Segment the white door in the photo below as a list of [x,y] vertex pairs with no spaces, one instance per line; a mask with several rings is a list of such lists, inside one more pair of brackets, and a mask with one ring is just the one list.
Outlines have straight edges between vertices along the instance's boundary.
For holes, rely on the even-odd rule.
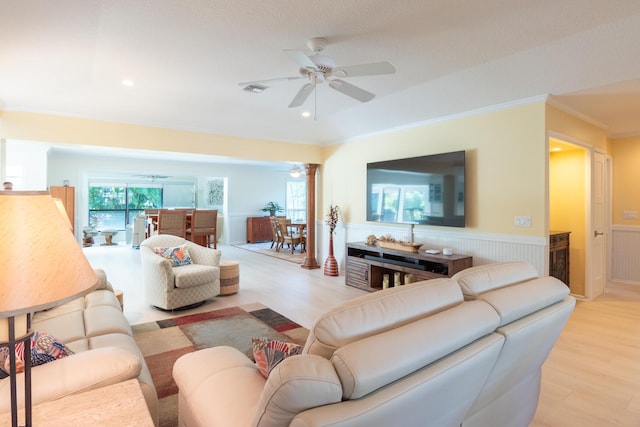
[[590,261],[588,261],[591,266],[591,289],[587,293],[588,298],[595,298],[604,293],[606,284],[607,246],[608,224],[609,186],[607,160],[604,154],[594,151],[592,175],[593,184],[592,189],[592,230],[591,234],[592,242],[592,256]]

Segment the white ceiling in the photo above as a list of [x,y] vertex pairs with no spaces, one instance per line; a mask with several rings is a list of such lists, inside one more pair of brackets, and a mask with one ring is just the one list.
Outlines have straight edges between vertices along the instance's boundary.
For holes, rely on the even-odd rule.
[[[550,94],[553,101],[602,126],[611,136],[640,135],[640,0],[320,0],[108,0],[1,0],[0,7],[0,109],[35,111],[232,135],[317,144],[339,143],[351,138]],[[330,41],[324,52],[341,65],[388,61],[398,69],[395,74],[344,79],[377,95],[370,103],[360,103],[321,84],[317,92],[317,120],[301,118],[302,110],[313,110],[313,95],[301,108],[287,108],[304,80],[276,82],[260,95],[242,91],[239,82],[298,75],[298,67],[282,50],[306,50],[307,40],[320,35]],[[120,83],[125,78],[134,80],[135,87],[125,87]]]

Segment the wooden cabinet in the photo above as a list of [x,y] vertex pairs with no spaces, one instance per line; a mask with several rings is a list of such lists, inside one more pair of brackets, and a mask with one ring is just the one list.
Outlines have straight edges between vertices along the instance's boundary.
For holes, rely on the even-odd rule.
[[70,221],[72,228],[72,232],[74,232],[75,224],[75,219],[74,215],[75,209],[75,188],[68,186],[50,186],[49,190],[52,197],[55,198],[61,199],[66,211]]
[[262,216],[260,217],[247,217],[247,231],[246,231],[248,243],[255,243],[259,241],[272,241],[272,232],[270,222],[270,217],[266,216]]
[[570,232],[558,231],[551,231],[549,238],[549,275],[557,278],[570,287]]
[[383,275],[388,274],[390,278],[390,286],[393,286],[394,274],[399,272],[402,284],[406,274],[410,274],[414,282],[418,281],[451,276],[459,271],[472,266],[472,257],[463,255],[453,255],[447,256],[439,254],[432,255],[421,253],[413,253],[371,246],[360,242],[356,243],[347,243],[345,268],[346,284],[369,291],[374,291],[382,289]]

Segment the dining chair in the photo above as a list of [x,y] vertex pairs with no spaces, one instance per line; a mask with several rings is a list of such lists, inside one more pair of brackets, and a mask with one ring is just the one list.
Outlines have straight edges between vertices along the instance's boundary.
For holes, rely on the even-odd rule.
[[293,254],[296,246],[301,243],[301,237],[299,234],[295,234],[290,231],[288,227],[287,220],[284,218],[278,218],[278,229],[280,236],[281,241],[280,248],[284,247],[284,244],[288,244],[291,249],[291,253]]
[[157,234],[168,234],[181,237],[186,238],[186,210],[176,210],[160,209],[158,212],[158,225]]
[[204,247],[210,247],[211,243],[211,236],[213,236],[213,245],[214,249],[217,249],[217,218],[218,210],[193,209],[191,216],[191,220],[190,227],[187,228],[187,239],[195,243],[201,244],[200,243],[204,237]]
[[273,249],[275,243],[275,248],[278,252],[281,242],[280,235],[279,231],[278,218],[274,216],[270,216],[269,219],[270,219],[270,223],[272,234],[272,240],[271,247],[269,248]]

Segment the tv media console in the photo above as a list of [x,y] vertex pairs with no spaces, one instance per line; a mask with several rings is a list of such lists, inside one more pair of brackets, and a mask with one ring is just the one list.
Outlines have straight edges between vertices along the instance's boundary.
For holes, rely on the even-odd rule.
[[472,257],[464,255],[427,254],[423,252],[414,253],[368,245],[363,242],[356,242],[346,244],[346,267],[345,280],[347,285],[370,291],[375,291],[383,289],[383,275],[388,274],[390,278],[390,286],[393,286],[394,274],[399,272],[402,285],[406,274],[411,274],[413,281],[418,281],[452,276],[457,272],[472,266]]

